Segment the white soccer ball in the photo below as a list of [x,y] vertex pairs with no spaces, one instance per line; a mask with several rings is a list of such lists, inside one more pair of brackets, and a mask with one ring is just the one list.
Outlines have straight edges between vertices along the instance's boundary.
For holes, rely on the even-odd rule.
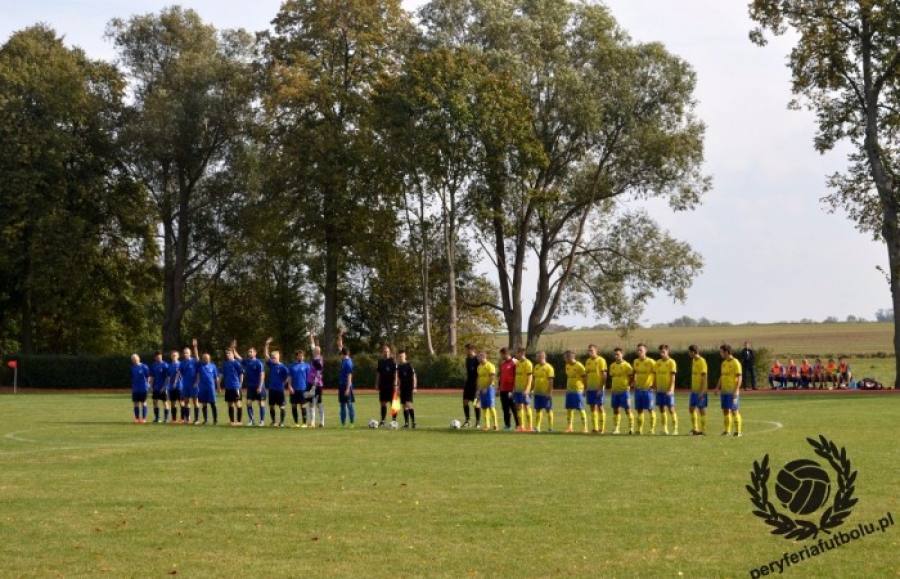
[[372,429],[377,429],[379,424],[377,420],[375,419],[371,419],[368,424],[369,428]]
[[459,420],[455,419],[450,422],[450,427],[453,429],[460,429],[461,427],[461,423]]
[[396,420],[389,422],[389,428],[392,430],[396,430],[400,427],[399,426]]

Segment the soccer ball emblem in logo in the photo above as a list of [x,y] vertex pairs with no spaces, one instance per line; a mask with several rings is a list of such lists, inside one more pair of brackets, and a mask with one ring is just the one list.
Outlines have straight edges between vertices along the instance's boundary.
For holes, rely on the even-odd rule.
[[[829,472],[822,464],[810,459],[797,459],[789,462],[776,474],[775,495],[782,506],[797,518],[793,518],[780,511],[770,499],[768,484],[771,473],[768,454],[760,461],[754,461],[751,477],[751,484],[746,486],[754,507],[753,514],[761,519],[772,528],[771,533],[792,540],[816,539],[821,532],[829,533],[844,523],[857,501],[854,496],[857,471],[853,470],[845,448],[839,448],[824,436],[820,435],[818,440],[808,437],[807,441],[819,457],[825,460],[836,476],[834,483]],[[818,520],[805,518],[815,514]],[[834,490],[832,504],[828,504]]]
[[787,464],[777,475],[776,489],[776,495],[783,505],[796,515],[807,515],[820,509],[830,496],[831,488],[831,483],[828,473],[817,462],[807,459],[798,459]]

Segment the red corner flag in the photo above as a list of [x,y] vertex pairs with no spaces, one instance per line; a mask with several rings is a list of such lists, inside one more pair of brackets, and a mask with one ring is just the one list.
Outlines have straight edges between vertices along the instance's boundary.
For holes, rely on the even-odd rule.
[[7,362],[7,366],[11,369],[16,369],[18,364],[17,360],[10,360]]

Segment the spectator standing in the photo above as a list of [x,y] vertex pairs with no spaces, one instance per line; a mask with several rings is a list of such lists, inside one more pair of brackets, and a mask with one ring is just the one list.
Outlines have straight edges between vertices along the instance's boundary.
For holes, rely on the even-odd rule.
[[742,382],[745,386],[749,386],[753,390],[757,390],[755,374],[755,353],[749,341],[745,341],[744,346],[741,352],[741,362],[743,373]]

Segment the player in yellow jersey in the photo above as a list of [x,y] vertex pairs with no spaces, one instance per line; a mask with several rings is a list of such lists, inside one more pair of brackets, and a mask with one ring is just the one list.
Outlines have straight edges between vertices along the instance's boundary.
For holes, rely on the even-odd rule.
[[707,435],[707,416],[706,411],[708,400],[708,369],[706,360],[700,355],[697,345],[689,345],[688,352],[692,360],[691,389],[689,408],[691,418],[693,435]]
[[676,363],[669,355],[669,346],[664,344],[659,346],[658,350],[660,357],[656,362],[654,366],[656,398],[656,406],[659,411],[664,434],[669,434],[668,419],[670,418],[673,426],[672,435],[678,435],[678,424],[675,403],[674,393],[676,377]]
[[721,435],[727,435],[731,433],[732,421],[735,428],[734,436],[742,436],[742,420],[739,411],[739,398],[742,375],[742,368],[740,362],[733,357],[731,346],[724,343],[720,348],[720,355],[722,359],[721,371],[715,394],[719,395],[724,418],[724,430]]
[[653,388],[655,376],[654,372],[655,361],[647,356],[647,346],[641,342],[637,347],[638,357],[633,361],[632,365],[634,372],[634,405],[637,412],[637,434],[642,435],[644,431],[645,410],[649,416],[651,424],[650,433],[655,435],[656,423],[656,416],[654,410]]
[[611,404],[614,414],[614,435],[620,434],[620,427],[621,417],[620,410],[624,408],[629,420],[629,435],[634,433],[634,416],[631,411],[630,398],[630,390],[634,382],[634,372],[632,367],[623,357],[623,352],[621,348],[614,348],[615,360],[609,365],[609,374],[611,378]]
[[567,424],[566,432],[570,434],[573,430],[573,425],[574,415],[576,411],[580,413],[583,433],[587,433],[588,429],[584,401],[585,380],[586,374],[585,367],[575,359],[575,353],[570,350],[564,353],[566,364],[567,385],[566,396]]
[[[517,431],[530,432],[534,430],[534,416],[530,402],[533,378],[533,363],[527,358],[525,349],[520,347],[517,350],[516,356],[518,361],[516,367],[513,400],[518,419],[518,424]],[[527,416],[527,426],[525,421]]]
[[548,420],[548,432],[552,432],[554,421],[552,396],[555,373],[553,366],[546,362],[546,354],[543,350],[536,353],[537,364],[533,366],[533,375],[534,409],[537,415],[537,419],[534,431],[540,432],[543,416],[542,412],[546,413]]
[[491,419],[493,416],[494,422],[493,430],[498,430],[497,414],[495,406],[496,367],[488,360],[485,350],[478,353],[478,376],[477,383],[480,402],[483,414],[485,418],[485,425],[484,430],[490,430],[491,426]]
[[588,347],[588,357],[584,364],[586,375],[586,401],[591,413],[592,431],[601,434],[605,433],[606,416],[604,406],[605,389],[608,373],[607,364],[604,358],[598,355],[598,347],[591,343]]

